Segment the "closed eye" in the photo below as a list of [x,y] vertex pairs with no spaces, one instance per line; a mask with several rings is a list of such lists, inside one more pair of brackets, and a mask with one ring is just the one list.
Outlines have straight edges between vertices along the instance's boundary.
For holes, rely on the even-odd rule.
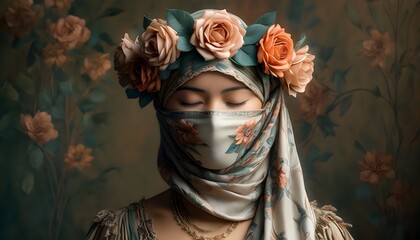
[[203,102],[191,102],[193,103],[188,102],[180,101],[180,105],[187,107],[197,106],[198,105],[203,104]]
[[230,107],[239,107],[245,105],[247,101],[242,101],[244,102],[234,103],[230,102],[226,102],[226,105]]

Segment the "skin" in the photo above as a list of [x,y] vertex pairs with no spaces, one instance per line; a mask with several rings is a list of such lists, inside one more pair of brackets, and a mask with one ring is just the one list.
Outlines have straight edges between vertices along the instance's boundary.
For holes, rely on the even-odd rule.
[[177,89],[167,102],[166,108],[171,111],[198,111],[221,110],[257,110],[262,108],[262,103],[255,93],[244,84],[236,80],[232,77],[218,72],[205,72],[193,78]]
[[[199,111],[222,110],[257,110],[262,108],[262,103],[255,93],[240,82],[231,77],[218,72],[205,72],[186,82],[183,86],[179,87],[169,99],[167,103],[166,108],[171,111]],[[173,216],[171,208],[171,191],[170,189],[145,201],[145,205],[147,213],[152,220],[154,229],[158,236],[159,240],[191,239],[177,224]],[[216,231],[205,236],[214,236],[225,232],[231,223],[216,217],[195,206],[185,199],[181,198],[182,204],[185,206],[192,221],[199,226],[217,229]],[[232,240],[243,239],[251,223],[251,219],[240,222],[235,230],[225,239]]]

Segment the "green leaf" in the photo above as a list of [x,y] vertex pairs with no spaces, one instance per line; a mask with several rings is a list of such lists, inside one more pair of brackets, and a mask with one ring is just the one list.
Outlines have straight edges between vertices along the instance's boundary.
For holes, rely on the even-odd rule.
[[28,194],[32,191],[34,184],[34,176],[32,172],[28,172],[23,179],[21,186],[22,190],[27,194]]
[[181,52],[186,52],[191,51],[194,47],[186,37],[181,36],[178,38],[177,47]]
[[347,1],[345,5],[345,8],[347,15],[352,23],[357,27],[357,28],[362,29],[362,24],[358,9],[352,4],[352,1]]
[[330,136],[335,136],[336,134],[334,128],[335,126],[339,126],[333,122],[330,118],[331,117],[324,115],[326,116],[319,116],[317,119],[318,124],[325,137]]
[[134,89],[127,88],[125,91],[127,98],[131,99],[138,98],[139,98],[141,94],[140,93],[138,90]]
[[340,102],[340,109],[339,111],[340,117],[344,116],[344,115],[350,107],[352,103],[352,95],[350,95],[346,97]]
[[30,95],[34,95],[36,89],[34,80],[32,79],[28,76],[22,73],[19,73],[14,83],[15,87],[18,88],[27,93]]
[[306,35],[303,33],[301,36],[299,41],[295,44],[295,49],[293,50],[297,51],[299,50],[306,39]]
[[83,114],[82,120],[83,126],[86,129],[91,129],[93,126],[93,121],[90,115],[90,113],[87,113]]
[[106,94],[99,88],[95,88],[90,92],[88,97],[91,102],[95,103],[99,103],[105,101],[106,97]]
[[169,26],[173,28],[178,34],[179,36],[183,36],[189,39],[192,34],[193,30],[194,20],[191,15],[187,12],[183,10],[177,9],[168,9],[166,12],[166,20]]
[[64,119],[66,114],[64,109],[63,106],[59,105],[54,105],[56,106],[52,106],[49,110],[50,113],[51,111],[51,115],[56,119],[60,119],[60,120]]
[[363,147],[359,141],[355,140],[355,141],[354,145],[357,151],[363,155],[367,154],[366,153],[366,151]]
[[38,145],[33,144],[29,153],[29,158],[31,165],[34,169],[39,170],[39,169],[42,165],[43,164],[44,156],[41,150]]
[[144,16],[143,21],[143,26],[144,30],[146,30],[148,26],[149,26],[152,21],[151,19],[146,16]]
[[98,20],[102,18],[108,17],[115,16],[125,11],[123,10],[125,9],[113,7],[109,7],[111,8],[107,8],[102,14],[97,17],[97,21]]
[[350,70],[352,68],[350,67],[346,69],[336,69],[333,74],[333,81],[335,85],[336,91],[339,92],[341,91],[341,88],[342,84],[346,82],[346,76]]
[[27,66],[28,68],[32,66],[35,62],[36,58],[36,41],[33,41],[30,48],[29,48],[26,60],[27,64]]
[[84,113],[89,112],[93,110],[95,107],[97,105],[88,99],[86,99],[82,101],[81,102],[79,105],[79,109]]
[[140,93],[139,102],[140,107],[143,108],[149,104],[153,99],[153,94],[145,92],[144,93]]
[[98,113],[93,115],[92,118],[95,124],[97,124],[106,123],[109,119],[109,114],[105,112],[101,112],[103,113]]
[[376,25],[376,28],[381,31],[385,28],[383,28],[383,23],[380,9],[379,8],[380,6],[374,2],[369,2],[367,3],[368,5],[369,11]]
[[1,117],[0,122],[0,132],[8,129],[9,125],[10,124],[12,119],[12,114],[10,113],[6,113],[8,114],[5,114]]
[[239,148],[240,145],[236,145],[235,143],[232,143],[228,149],[227,149],[225,153],[228,154],[230,154],[236,152]]
[[244,45],[248,45],[255,44],[259,41],[266,32],[268,28],[268,27],[261,24],[253,24],[246,29],[246,34],[244,37]]
[[257,51],[256,46],[252,45],[247,45],[245,46],[244,46],[240,49],[238,51],[232,58],[235,62],[241,66],[255,66],[258,64],[257,59]]
[[67,73],[62,70],[64,69],[58,68],[54,68],[54,76],[55,80],[60,81],[69,81],[71,78]]
[[40,108],[40,109],[44,110],[48,108],[52,105],[52,101],[51,97],[48,92],[49,91],[44,90],[39,92],[38,93],[38,104]]
[[109,45],[114,46],[112,45],[116,45],[114,41],[110,36],[110,35],[104,32],[101,32],[99,35],[99,39],[100,39]]
[[73,87],[72,82],[71,80],[68,80],[60,82],[58,84],[59,89],[65,94],[72,94],[73,92]]
[[316,57],[318,58],[324,61],[324,62],[328,62],[329,58],[330,59],[334,52],[335,48],[336,47],[327,47],[321,46],[319,52],[318,56]]
[[256,20],[255,24],[259,24],[264,25],[269,27],[275,23],[276,16],[276,12],[274,11],[272,12],[270,12],[263,15]]
[[313,173],[315,169],[314,166],[315,163],[320,162],[324,162],[328,161],[333,154],[334,153],[328,152],[321,153],[320,149],[316,146],[317,145],[312,144],[308,152],[306,162],[308,163],[309,171]]
[[19,94],[13,86],[11,85],[6,81],[5,81],[0,89],[0,97],[13,101],[19,101]]

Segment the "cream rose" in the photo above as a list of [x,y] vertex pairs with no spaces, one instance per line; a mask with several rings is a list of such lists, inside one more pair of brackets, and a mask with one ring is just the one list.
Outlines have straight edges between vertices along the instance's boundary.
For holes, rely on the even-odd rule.
[[142,35],[142,51],[144,55],[144,58],[148,61],[151,66],[159,66],[159,70],[164,70],[179,57],[180,53],[176,46],[179,37],[174,29],[171,28],[164,20],[160,19],[153,19],[152,21],[146,30]]
[[313,61],[315,58],[315,56],[308,53],[309,47],[305,46],[297,51],[293,60],[291,66],[288,70],[284,72],[284,77],[286,81],[288,87],[288,91],[290,95],[296,96],[296,92],[303,93],[307,84],[312,80],[312,76],[314,69],[314,65]]
[[80,46],[87,41],[90,37],[90,30],[85,26],[86,24],[85,20],[75,16],[70,15],[65,18],[60,18],[57,23],[50,23],[48,27],[53,37],[68,50],[70,50]]
[[235,55],[244,43],[243,38],[245,36],[246,30],[242,27],[240,22],[236,17],[231,15],[225,10],[218,10],[216,11],[205,11],[202,17],[196,20],[194,24],[194,31],[191,37],[190,41],[196,48],[199,53],[203,56],[206,61],[217,58],[222,59],[227,59]]
[[258,62],[263,64],[263,69],[264,73],[272,75],[276,77],[283,77],[285,71],[289,69],[294,55],[293,46],[293,41],[291,38],[290,34],[286,33],[284,28],[282,28],[277,24],[270,27],[265,34],[260,40],[259,43],[258,53],[257,54]]

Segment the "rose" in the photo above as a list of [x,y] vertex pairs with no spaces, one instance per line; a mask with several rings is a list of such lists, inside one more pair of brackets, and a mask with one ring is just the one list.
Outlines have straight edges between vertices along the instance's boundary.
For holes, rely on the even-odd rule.
[[43,8],[39,5],[33,5],[31,0],[20,0],[13,2],[12,6],[9,6],[3,15],[1,21],[3,26],[4,24],[5,29],[16,37],[21,37],[27,35],[37,24],[39,20],[43,14]]
[[236,17],[229,14],[224,10],[218,10],[216,11],[205,11],[202,17],[196,20],[194,24],[194,31],[190,40],[191,44],[195,46],[198,52],[203,56],[206,61],[217,58],[222,59],[227,59],[235,55],[244,43],[243,38],[245,36],[246,30],[241,26],[241,22]]
[[53,44],[55,45],[47,45],[43,50],[43,56],[45,64],[50,67],[54,65],[61,67],[67,62],[68,58],[65,54],[65,50],[62,45],[58,44]]
[[119,72],[123,72],[128,73],[129,62],[133,61],[140,58],[141,56],[141,47],[138,40],[138,36],[135,41],[132,40],[126,32],[123,39],[122,37],[122,43],[115,49],[114,58],[114,69]]
[[171,28],[164,20],[160,19],[153,19],[150,24],[142,35],[142,51],[144,54],[144,58],[148,61],[151,66],[159,66],[159,70],[164,70],[179,57],[180,53],[176,46],[179,37],[174,29]]
[[85,20],[75,16],[70,15],[65,18],[60,18],[57,23],[50,23],[48,27],[50,32],[55,39],[60,43],[68,50],[75,48],[80,46],[88,40],[91,34],[89,29],[85,27],[86,23]]
[[40,145],[41,145],[57,137],[58,133],[51,121],[51,116],[46,112],[37,112],[33,118],[29,115],[25,114],[20,116],[21,125],[23,130],[29,137],[31,139]]
[[292,62],[293,57],[294,53],[293,48],[293,41],[291,38],[290,34],[286,33],[284,28],[282,28],[277,24],[271,26],[260,40],[257,55],[258,62],[264,64],[262,65],[264,73],[272,75],[276,77],[283,77],[285,71],[289,69]]
[[73,0],[45,0],[44,3],[45,6],[48,7],[56,7],[58,9],[66,9],[70,8],[71,4],[72,4]]
[[81,73],[88,73],[89,76],[92,80],[96,81],[102,79],[106,74],[111,67],[111,62],[109,59],[109,53],[105,53],[103,54],[84,59],[83,66],[81,70]]
[[155,92],[159,91],[161,86],[161,82],[159,76],[159,68],[154,66],[150,66],[146,60],[140,57],[139,59],[129,62],[124,69],[124,71],[118,72],[118,75],[121,86],[126,87],[129,83],[132,88],[136,89],[141,92],[145,91],[148,92]]
[[314,65],[313,61],[315,58],[315,56],[308,53],[309,47],[305,46],[297,51],[293,59],[291,67],[286,71],[284,72],[284,76],[288,89],[289,95],[292,95],[296,97],[297,92],[303,93],[305,90],[307,84],[312,80],[312,76],[314,69]]

